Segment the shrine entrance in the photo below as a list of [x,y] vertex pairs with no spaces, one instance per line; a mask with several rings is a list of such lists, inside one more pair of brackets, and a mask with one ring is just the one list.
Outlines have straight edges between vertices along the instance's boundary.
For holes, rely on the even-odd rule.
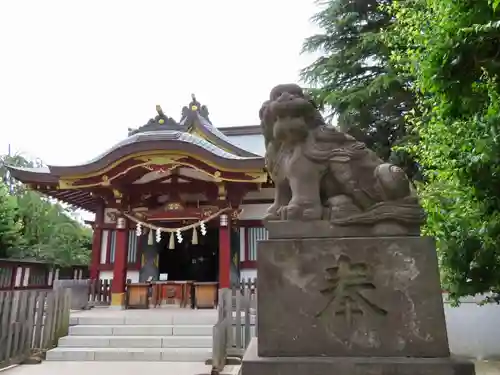
[[214,282],[218,281],[219,269],[219,233],[218,228],[207,228],[207,234],[204,236],[200,235],[197,244],[193,244],[190,238],[184,239],[182,243],[175,243],[175,249],[169,249],[169,236],[163,236],[160,242],[157,244],[159,257],[158,268],[160,274],[168,274],[168,281],[184,281],[189,280],[199,282]]

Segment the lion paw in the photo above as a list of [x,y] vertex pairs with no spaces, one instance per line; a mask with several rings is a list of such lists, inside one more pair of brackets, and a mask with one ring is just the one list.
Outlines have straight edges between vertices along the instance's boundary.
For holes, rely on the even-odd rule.
[[283,208],[282,213],[282,220],[302,220],[306,221],[313,220],[321,220],[323,212],[323,208],[321,205],[315,206],[306,206],[293,204],[287,206]]
[[306,220],[321,220],[323,215],[323,208],[322,206],[319,206],[315,207],[305,208],[303,211],[303,219]]
[[283,217],[283,208],[282,206],[278,206],[272,205],[267,211],[263,219],[264,221],[268,221],[283,220],[282,215]]
[[263,217],[263,221],[276,221],[281,219],[281,217],[274,213],[268,213]]
[[303,211],[301,206],[292,204],[287,206],[283,207],[281,211],[281,215],[283,220],[300,220],[302,216]]

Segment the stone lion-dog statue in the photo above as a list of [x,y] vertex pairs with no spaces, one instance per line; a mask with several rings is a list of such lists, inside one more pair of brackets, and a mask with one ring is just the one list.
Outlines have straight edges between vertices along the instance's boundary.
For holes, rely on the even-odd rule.
[[403,170],[397,166],[384,162],[363,143],[327,124],[314,103],[301,87],[295,84],[281,84],[272,89],[268,100],[263,103],[259,113],[266,146],[266,166],[275,186],[275,202],[268,208],[264,221],[289,220],[304,221],[327,220],[336,225],[375,225],[382,222],[391,222],[403,226],[420,226],[424,218],[423,212],[410,182]]

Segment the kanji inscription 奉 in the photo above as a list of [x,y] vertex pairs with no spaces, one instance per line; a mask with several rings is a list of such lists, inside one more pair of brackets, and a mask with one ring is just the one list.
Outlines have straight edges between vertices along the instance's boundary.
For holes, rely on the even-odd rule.
[[328,302],[322,310],[317,313],[317,317],[321,316],[328,310],[332,312],[334,316],[344,316],[347,324],[351,326],[355,315],[363,315],[369,313],[381,315],[386,315],[387,311],[376,304],[362,294],[362,291],[376,289],[369,275],[369,267],[364,263],[353,263],[347,255],[342,254],[339,258],[337,265],[326,269],[328,286],[319,291],[328,298]]

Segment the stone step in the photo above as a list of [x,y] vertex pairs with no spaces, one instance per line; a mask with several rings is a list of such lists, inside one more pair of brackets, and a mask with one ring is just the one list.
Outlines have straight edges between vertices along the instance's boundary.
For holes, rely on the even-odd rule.
[[212,337],[208,336],[120,336],[67,336],[59,339],[58,347],[63,348],[71,347],[72,348],[187,348],[212,348]]
[[160,313],[148,315],[147,319],[139,314],[133,315],[103,316],[72,316],[70,319],[70,325],[184,325],[214,325],[217,321],[217,311],[203,312],[187,310],[185,313],[167,314],[169,313],[162,314]]
[[58,347],[46,352],[46,361],[154,361],[177,362],[204,362],[212,357],[212,352],[211,348],[80,348]]
[[78,325],[69,327],[69,336],[84,336],[212,336],[213,332],[213,325],[137,325]]

